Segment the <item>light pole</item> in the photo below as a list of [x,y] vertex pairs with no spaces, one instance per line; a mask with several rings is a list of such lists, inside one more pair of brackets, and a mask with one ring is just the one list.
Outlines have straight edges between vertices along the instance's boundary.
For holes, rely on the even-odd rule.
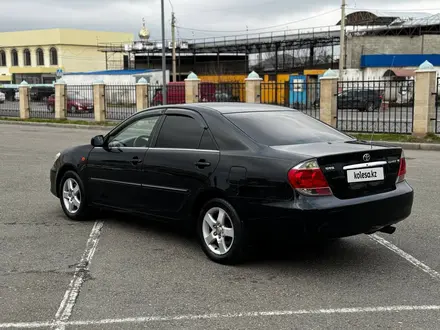
[[164,0],[161,0],[161,18],[162,38],[162,77],[163,81],[162,92],[162,100],[163,98],[162,104],[165,105],[167,104],[167,95],[166,90],[167,92],[166,79],[166,64],[165,43],[165,23],[164,4]]
[[340,36],[340,46],[339,67],[339,77],[342,77],[345,64],[345,8],[346,4],[345,0],[342,0],[341,9],[341,15]]

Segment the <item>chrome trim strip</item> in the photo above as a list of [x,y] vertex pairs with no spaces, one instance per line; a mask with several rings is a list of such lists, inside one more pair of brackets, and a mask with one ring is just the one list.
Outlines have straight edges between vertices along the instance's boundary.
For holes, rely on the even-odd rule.
[[139,186],[140,188],[141,184],[139,183],[128,182],[113,180],[106,179],[100,178],[96,178],[92,177],[88,180],[92,181],[96,181],[109,183],[120,184],[126,185]]
[[161,186],[146,184],[141,184],[142,188],[149,188],[161,190],[165,190],[177,192],[188,192],[188,190],[186,189],[177,188],[171,187]]
[[195,152],[199,152],[216,153],[220,153],[220,151],[218,150],[197,149],[193,149],[177,148],[161,148],[151,147],[150,150],[167,151],[180,151]]
[[343,170],[355,169],[366,168],[385,165],[388,163],[385,161],[376,161],[374,162],[364,163],[349,165],[343,167]]

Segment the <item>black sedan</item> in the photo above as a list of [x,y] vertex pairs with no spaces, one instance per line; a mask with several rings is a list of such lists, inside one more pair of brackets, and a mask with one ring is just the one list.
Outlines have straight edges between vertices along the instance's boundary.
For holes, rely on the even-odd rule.
[[149,218],[188,225],[197,232],[203,251],[212,260],[221,263],[236,263],[242,260],[251,240],[269,232],[289,240],[300,238],[335,238],[379,231],[391,233],[396,229],[393,225],[407,218],[411,213],[413,201],[413,190],[405,180],[406,162],[402,149],[357,140],[299,111],[272,105],[242,103],[199,103],[153,107],[137,113],[122,122],[107,134],[93,137],[90,144],[73,147],[58,153],[50,172],[51,191],[59,200],[66,216],[74,220],[88,219],[96,210],[108,209],[142,215]]

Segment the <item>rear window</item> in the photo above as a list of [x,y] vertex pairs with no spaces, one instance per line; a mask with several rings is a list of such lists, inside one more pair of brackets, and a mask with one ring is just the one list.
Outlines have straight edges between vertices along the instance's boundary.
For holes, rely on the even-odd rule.
[[278,111],[256,112],[236,113],[224,114],[228,119],[250,137],[257,142],[266,145],[272,146],[324,142],[348,141],[353,139],[348,136],[303,113],[291,110],[293,111]]

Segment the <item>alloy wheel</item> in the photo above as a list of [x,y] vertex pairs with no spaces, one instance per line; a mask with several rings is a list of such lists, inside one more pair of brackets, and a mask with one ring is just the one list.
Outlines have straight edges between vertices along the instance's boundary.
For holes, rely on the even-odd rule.
[[231,219],[225,210],[219,207],[213,207],[206,212],[202,223],[202,232],[205,244],[214,254],[219,255],[225,255],[231,248],[234,242],[234,230],[233,223]]
[[63,187],[63,192],[62,190],[63,198],[63,202],[66,209],[70,214],[74,214],[77,213],[81,205],[81,194],[80,187],[78,183],[75,179],[71,178],[69,178],[64,182]]

